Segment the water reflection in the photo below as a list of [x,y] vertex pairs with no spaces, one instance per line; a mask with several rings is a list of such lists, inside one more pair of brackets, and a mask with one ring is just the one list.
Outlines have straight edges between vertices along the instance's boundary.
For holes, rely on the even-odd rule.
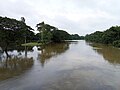
[[[32,68],[33,61],[25,61],[19,62],[22,59],[16,56],[15,59],[17,58],[18,61],[9,59],[5,62],[6,61],[2,61],[1,67],[2,67],[1,71],[5,74],[4,75],[8,75],[8,73],[9,71],[12,77],[14,72],[15,74],[15,71],[21,72],[26,71],[26,74],[22,73],[23,75],[17,77],[17,79],[15,78],[1,82],[0,83],[0,89],[3,90],[54,90],[120,90],[120,77],[119,79],[120,71],[120,66],[114,66],[109,63],[105,62],[102,56],[108,61],[111,62],[112,59],[115,63],[114,58],[115,60],[117,59],[115,55],[116,53],[118,57],[119,60],[119,51],[112,47],[105,46],[100,44],[90,44],[90,46],[86,45],[84,41],[79,41],[78,44],[73,42],[58,44],[50,44],[47,46],[43,47],[42,52],[41,49],[39,51],[37,46],[33,47],[30,51],[28,49],[27,54],[27,58],[33,57],[34,61],[34,64]],[[23,58],[25,57],[25,51],[22,51],[20,56]],[[13,53],[17,55],[18,52],[19,51],[15,50],[11,53],[13,54]],[[109,61],[109,57],[108,53],[114,55],[112,56]],[[41,63],[47,67],[41,68]],[[46,64],[45,63],[50,60],[52,60]],[[31,69],[28,71],[24,70],[29,69],[27,68]],[[2,74],[1,77],[4,77]],[[2,69],[4,69],[5,68],[3,72]],[[7,72],[5,73],[5,69]],[[115,62],[119,63],[118,61]],[[10,64],[13,63],[13,65]]]
[[44,66],[45,62],[47,62],[51,58],[55,56],[59,55],[63,53],[69,49],[69,46],[70,42],[65,42],[67,43],[62,43],[58,44],[52,43],[43,47],[36,47],[38,46],[30,47],[17,47],[12,49],[12,47],[8,49],[7,53],[8,53],[10,57],[7,57],[6,53],[4,52],[0,52],[0,81],[3,80],[7,79],[8,78],[13,77],[17,75],[21,74],[25,71],[27,70],[25,69],[29,69],[34,65],[32,64],[36,65],[36,61],[38,65],[37,59],[38,61],[39,59],[41,66]]
[[93,51],[94,49],[98,54],[102,55],[104,59],[108,61],[109,63],[116,64],[120,64],[120,49],[107,45],[100,44],[92,43],[90,44],[89,45],[93,47]]
[[24,71],[25,70],[31,67],[32,67],[33,63],[33,59],[31,58],[21,58],[15,57],[13,58],[9,58],[0,62],[0,80],[3,80],[14,76],[18,75]]
[[[33,58],[27,58],[27,50],[31,50],[31,47],[28,48],[28,47],[23,48],[25,47],[17,47],[15,50],[11,48],[8,49],[7,54],[4,52],[0,52],[0,81],[3,80],[5,80],[6,79],[20,74],[27,69],[32,67],[33,63]],[[8,53],[9,57],[7,55]],[[23,53],[24,52],[26,53]]]
[[45,46],[43,50],[42,48],[40,55],[39,53],[38,58],[39,59],[43,67],[46,61],[47,62],[51,57],[59,55],[63,53],[67,50],[69,49],[69,43],[65,42],[67,43],[61,43],[60,44],[58,43],[59,44],[55,43],[57,44],[53,43],[50,44]]
[[0,62],[2,59],[2,55],[3,53],[1,48],[0,53]]

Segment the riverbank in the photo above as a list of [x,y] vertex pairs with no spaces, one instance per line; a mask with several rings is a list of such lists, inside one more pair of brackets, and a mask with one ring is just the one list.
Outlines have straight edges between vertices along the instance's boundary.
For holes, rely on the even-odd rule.
[[39,46],[44,45],[42,43],[32,42],[31,43],[21,44],[21,46]]

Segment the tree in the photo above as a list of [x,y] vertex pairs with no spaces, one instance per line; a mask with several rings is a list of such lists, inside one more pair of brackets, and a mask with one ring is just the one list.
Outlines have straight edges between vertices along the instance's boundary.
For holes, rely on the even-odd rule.
[[[81,37],[77,34],[71,35],[67,32],[63,30],[60,30],[57,28],[48,24],[45,24],[44,22],[40,22],[42,23],[37,24],[37,30],[38,30],[40,34],[39,33],[39,37],[41,37],[41,41],[42,43],[45,42],[43,43],[48,42],[52,42],[50,41],[55,42],[60,42],[66,40],[72,40],[70,39],[74,40],[72,39],[77,40],[84,39],[84,38],[82,35]],[[38,34],[37,35],[38,37]]]
[[29,26],[27,26],[24,22],[16,20],[17,19],[12,19],[5,17],[0,17],[0,45],[3,49],[3,50],[7,52],[8,47],[11,45],[18,45],[24,43],[24,37],[26,32],[27,37],[29,37],[28,39],[31,39],[31,37],[28,36],[30,35],[34,35],[34,33],[29,30],[34,30]]
[[[23,17],[21,17],[21,20],[24,24],[25,22],[25,18]],[[26,42],[26,32],[24,36],[25,38],[25,44]],[[26,26],[24,29],[26,30]]]
[[25,23],[25,18],[23,17],[21,17],[21,21]]
[[40,35],[39,36],[41,37],[41,41],[42,43],[51,42],[52,36],[53,36],[52,33],[53,30],[57,30],[57,28],[48,24],[46,24],[43,22],[40,23],[36,25],[38,26],[36,26],[38,31],[39,31]]
[[84,38],[84,36],[80,36],[77,34],[72,34],[71,36],[70,34],[70,39],[73,40],[83,40]]
[[53,42],[60,42],[65,40],[69,40],[70,38],[70,34],[68,32],[61,30],[53,30],[52,33],[53,36],[52,39]]
[[44,22],[40,22],[42,23],[37,24],[37,26],[36,26],[38,31],[41,33],[41,41],[43,44],[43,35],[45,30],[45,26]]

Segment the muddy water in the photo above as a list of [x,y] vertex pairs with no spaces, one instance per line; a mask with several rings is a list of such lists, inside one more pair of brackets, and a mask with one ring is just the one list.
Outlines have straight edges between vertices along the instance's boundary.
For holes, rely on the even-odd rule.
[[[8,79],[0,81],[0,90],[120,90],[120,49],[109,46],[98,44],[88,43],[84,41],[80,41],[76,42],[72,42],[57,44],[51,44],[49,45],[44,47],[44,49],[40,50],[36,46],[31,49],[33,50],[28,50],[26,55],[25,56],[25,51],[16,51],[18,50],[9,51],[9,54],[14,55],[21,57],[32,57],[34,61],[29,67],[20,74]],[[1,64],[5,56],[4,52],[0,57],[1,57]]]

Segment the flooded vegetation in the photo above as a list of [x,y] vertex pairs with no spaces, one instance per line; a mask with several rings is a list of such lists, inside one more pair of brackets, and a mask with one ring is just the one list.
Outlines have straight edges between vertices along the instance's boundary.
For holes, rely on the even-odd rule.
[[0,90],[120,90],[120,25],[119,19],[120,20],[119,14],[120,4],[119,6],[120,0],[101,0],[97,1],[93,0],[69,0],[69,2],[66,0],[30,0],[0,0],[0,10],[1,14],[0,19]]
[[[27,50],[26,52],[27,49],[23,47],[19,47],[15,48],[16,47],[12,48],[14,47],[9,47],[9,50],[7,52],[3,52],[1,49],[0,56],[0,81],[10,78],[14,77],[15,76],[19,75],[25,71],[26,70],[32,67],[34,63],[34,61],[32,57],[27,58],[26,54]],[[23,56],[21,55],[23,51],[24,52],[25,52]],[[15,49],[17,50],[14,50]]]
[[0,64],[0,89],[3,90],[55,90],[119,90],[120,88],[120,77],[119,79],[120,71],[120,50],[119,48],[115,48],[111,46],[107,46],[102,44],[90,43],[84,41],[80,41],[72,42],[68,41],[65,43],[57,43],[59,44],[52,43],[47,45],[43,47],[42,48],[37,46],[31,47],[24,47],[20,49],[16,49],[8,51],[8,54],[11,55],[11,58],[5,59],[6,54],[5,53],[5,52],[0,54],[1,59]]
[[24,72],[23,71],[28,69],[28,68],[32,67],[33,63],[33,59],[31,58],[19,58],[15,57],[13,58],[9,58],[5,60],[1,61],[0,62],[0,80],[4,80],[12,77],[20,74]]

